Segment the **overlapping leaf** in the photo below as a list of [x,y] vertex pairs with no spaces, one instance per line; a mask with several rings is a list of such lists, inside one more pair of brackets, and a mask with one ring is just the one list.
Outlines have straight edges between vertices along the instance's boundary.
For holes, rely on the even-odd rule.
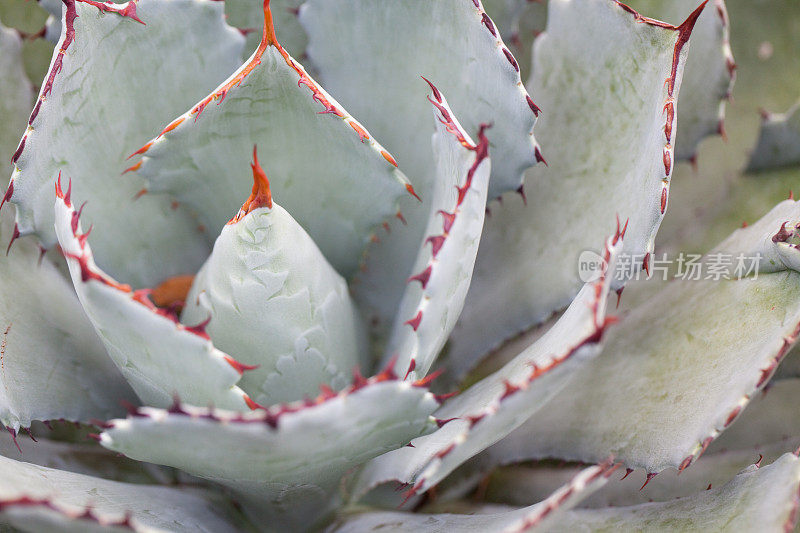
[[[0,256],[0,375],[0,422],[14,431],[29,427],[33,420],[66,419],[76,421],[87,421],[92,418],[104,418],[120,413],[120,401],[134,398],[122,377],[108,358],[103,347],[85,316],[69,284],[47,257],[40,260],[40,249],[27,238],[15,244],[14,252],[8,256]],[[6,241],[14,237],[12,212],[0,213],[0,239]]]
[[[119,178],[127,165],[125,160],[131,149],[148,138],[165,117],[177,113],[230,73],[238,64],[243,42],[242,36],[224,23],[221,4],[205,0],[149,0],[117,5],[68,0],[64,14],[65,25],[36,104],[15,156],[9,199],[18,206],[17,221],[21,234],[35,233],[47,247],[54,243],[52,204],[52,185],[59,172],[74,179],[75,192],[93,205],[91,221],[99,223],[94,238],[100,264],[115,275],[121,276],[138,286],[154,285],[171,275],[195,271],[209,251],[207,243],[191,216],[164,197],[148,196],[132,201],[142,186],[141,178]],[[96,5],[108,14],[99,17]],[[147,22],[146,27],[134,18]],[[125,117],[118,121],[109,117]]]
[[[730,99],[735,78],[735,63],[729,43],[729,20],[724,0],[714,0],[699,17],[692,33],[690,54],[686,61],[681,91],[680,104],[677,111],[677,136],[674,155],[677,160],[696,159],[698,145],[705,137],[715,134],[725,134],[724,123],[726,102]],[[686,18],[699,4],[699,0],[634,0],[628,4],[644,15],[676,25]]]
[[122,483],[34,465],[0,457],[0,523],[25,531],[35,532],[50,531],[84,532],[135,531],[231,532],[238,531],[230,517],[230,511],[214,501],[214,497],[207,493],[157,486]]
[[[401,211],[407,226],[397,222],[391,225],[391,233],[380,235],[380,242],[370,247],[364,270],[355,289],[356,296],[381,334],[386,334],[392,325],[409,276],[417,274],[413,270],[419,243],[425,236],[437,178],[436,158],[430,148],[430,137],[435,132],[425,97],[427,87],[421,75],[433,82],[447,98],[464,131],[475,139],[481,123],[493,124],[491,135],[492,168],[488,194],[490,198],[521,186],[523,171],[537,161],[538,149],[532,131],[539,110],[527,94],[521,82],[518,63],[501,39],[497,30],[478,2],[455,0],[404,0],[386,3],[374,0],[348,2],[313,0],[305,3],[300,12],[300,21],[309,34],[308,56],[319,70],[322,81],[385,145],[397,158],[422,201],[404,204]],[[331,20],[347,21],[347,38],[342,38],[341,31]]]
[[382,511],[355,513],[340,520],[332,526],[331,531],[341,533],[353,533],[389,529],[396,532],[421,533],[446,533],[452,531],[477,532],[493,531],[514,532],[528,531],[539,528],[546,529],[555,525],[567,510],[604,485],[617,466],[609,461],[603,464],[586,468],[546,499],[528,507],[500,512],[470,515],[448,514],[418,514],[398,512]]
[[25,74],[22,61],[22,40],[16,32],[0,24],[0,71],[3,75],[0,79],[0,115],[4,118],[0,128],[0,159],[4,170],[13,153],[19,133],[25,126],[27,115],[32,105],[34,94],[30,83]]
[[267,177],[256,158],[253,164],[253,192],[237,215],[223,229],[215,244],[212,254],[194,280],[182,317],[184,324],[196,324],[210,318],[207,332],[217,347],[236,356],[242,363],[258,366],[244,374],[240,386],[259,403],[269,405],[315,395],[323,384],[338,390],[346,386],[353,368],[369,368],[365,332],[359,313],[350,297],[346,282],[330,265],[310,237],[281,205],[273,204]]
[[705,257],[699,276],[682,271],[684,278],[671,281],[648,300],[636,307],[610,335],[600,356],[578,372],[576,378],[514,434],[488,452],[502,462],[552,456],[587,461],[611,453],[627,465],[656,473],[667,467],[684,469],[732,422],[757,391],[764,386],[797,337],[800,326],[800,274],[797,270],[798,249],[792,244],[791,231],[800,221],[800,204],[789,200],[778,205],[757,224],[738,230]]
[[[410,486],[406,499],[435,485],[462,463],[504,437],[522,424],[568,383],[575,373],[599,352],[599,345],[608,322],[605,317],[607,294],[611,279],[603,271],[595,281],[587,283],[560,320],[537,341],[496,372],[485,378],[460,395],[446,402],[435,414],[444,424],[438,431],[411,441],[413,445],[384,455],[367,464],[359,476],[354,492],[356,499],[380,484],[395,480]],[[622,243],[618,233],[606,243],[605,265],[613,265]]]
[[221,228],[237,209],[250,188],[246,161],[254,143],[260,147],[262,160],[268,165],[273,194],[311,236],[334,267],[346,277],[353,273],[374,230],[385,218],[396,214],[398,199],[406,194],[407,182],[391,155],[378,144],[367,131],[312,79],[276,40],[268,0],[264,0],[265,19],[262,41],[253,56],[213,92],[167,126],[161,134],[135,153],[144,155],[136,173],[147,179],[150,191],[166,191],[197,210],[202,221],[213,233]]
[[728,532],[751,531],[768,531],[773,532],[792,531],[796,524],[798,500],[797,490],[800,485],[800,461],[793,454],[786,454],[770,465],[759,468],[754,466],[744,471],[724,486],[675,500],[626,507],[590,510],[574,510],[564,513],[560,518],[559,527],[567,531],[590,530],[638,531],[647,530],[723,531]]
[[214,405],[230,409],[246,410],[251,401],[236,385],[244,369],[241,364],[215,348],[203,330],[203,325],[192,327],[181,326],[169,312],[157,309],[147,297],[147,291],[132,291],[130,286],[120,284],[97,267],[87,240],[90,232],[83,233],[79,219],[81,214],[72,206],[71,189],[64,194],[59,180],[56,191],[55,216],[55,228],[59,243],[68,263],[73,283],[86,313],[104,344],[109,355],[142,401],[150,405],[167,406],[171,404],[175,395],[196,405]]
[[[451,364],[463,372],[499,343],[564,308],[583,285],[577,273],[581,254],[596,247],[613,229],[615,215],[629,221],[623,253],[639,268],[650,261],[656,233],[665,212],[673,163],[678,93],[688,49],[686,44],[700,10],[696,10],[681,26],[675,27],[646,19],[619,4],[602,0],[562,1],[550,3],[547,31],[537,39],[534,52],[534,72],[528,84],[544,111],[537,129],[550,168],[536,167],[527,172],[526,190],[533,191],[526,205],[524,198],[506,197],[502,206],[492,207],[492,216],[487,220],[464,313],[452,337]],[[624,281],[615,280],[615,289]]]
[[340,478],[351,468],[375,456],[403,445],[416,436],[428,430],[431,423],[430,415],[438,404],[426,389],[398,380],[387,372],[367,381],[362,379],[338,395],[330,393],[304,403],[289,404],[243,415],[177,406],[169,411],[143,408],[126,420],[113,421],[101,437],[102,445],[136,459],[174,466],[201,477],[222,483],[233,488],[254,504],[272,527],[307,528],[330,510]]
[[431,101],[434,106],[437,128],[432,140],[437,167],[437,181],[430,200],[431,208],[427,222],[426,237],[422,239],[413,270],[416,274],[409,278],[386,351],[387,359],[396,358],[396,368],[409,373],[411,377],[424,376],[444,345],[461,312],[469,285],[483,225],[490,170],[488,149],[489,141],[480,130],[477,144],[464,132],[442,94],[434,86]]

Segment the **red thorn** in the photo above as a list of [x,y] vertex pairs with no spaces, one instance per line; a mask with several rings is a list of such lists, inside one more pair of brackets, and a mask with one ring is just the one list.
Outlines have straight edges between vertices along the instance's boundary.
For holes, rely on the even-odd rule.
[[425,243],[430,243],[432,250],[432,256],[435,258],[440,251],[446,240],[446,235],[436,235],[434,236],[429,236],[425,241]]
[[435,87],[433,83],[423,76],[421,76],[424,81],[429,85],[433,93],[433,95],[437,102],[441,103],[442,101],[442,97],[440,91]]
[[621,481],[628,477],[634,470],[635,469],[630,468],[626,468],[626,471],[624,475],[620,480]]
[[517,72],[519,72],[519,66],[517,62],[509,50],[505,48],[501,48],[506,58],[515,70]]
[[794,200],[794,197],[793,190],[790,189],[788,197],[789,200]]
[[407,221],[403,215],[402,212],[398,211],[395,216],[400,220],[403,225],[407,225]]
[[439,369],[416,381],[412,385],[415,387],[427,387],[445,371],[443,369]]
[[[67,207],[72,207],[71,200],[72,185],[72,181],[70,177],[66,194],[63,197],[63,201]],[[60,180],[60,173],[59,175],[59,182]]]
[[86,437],[94,440],[98,442],[101,442],[101,437],[99,434],[95,433],[89,433]]
[[529,95],[527,95],[526,98],[528,104],[535,116],[535,117],[539,118],[538,117],[541,112],[541,109],[537,106]]
[[435,395],[434,396],[435,400],[440,404],[449,399],[457,395],[459,391],[454,391],[452,392],[443,394]]
[[406,190],[419,201],[422,202],[421,198],[418,196],[413,187],[409,182],[405,186]]
[[625,286],[621,287],[615,291],[617,296],[617,300],[616,307],[618,310],[620,303],[622,294],[623,294],[624,287]]
[[645,487],[650,481],[652,479],[658,474],[656,473],[647,473],[645,482],[644,483],[639,489],[640,491],[644,489]]
[[759,468],[763,459],[763,455],[761,454],[759,454],[759,458],[758,459],[754,464],[757,468]]
[[501,401],[519,391],[521,387],[513,384],[508,380],[504,380],[503,383],[505,389],[500,399]]
[[257,148],[254,144],[253,151],[253,162],[251,166],[253,177],[253,184],[251,193],[238,212],[227,224],[233,224],[239,221],[247,214],[256,209],[263,207],[272,208],[273,204],[269,180],[266,175],[258,160],[257,153]]
[[527,206],[527,198],[524,189],[524,185],[520,185],[520,187],[516,190],[517,194],[518,192],[522,198],[523,202],[524,205]]
[[689,455],[682,461],[678,469],[678,474],[683,473],[681,472],[690,466],[692,462],[694,457],[693,455]]
[[262,406],[250,398],[250,396],[245,394],[243,398],[247,406],[252,410],[263,409],[263,406]]
[[449,233],[451,229],[456,217],[455,213],[450,213],[443,210],[439,210],[438,213],[442,216],[443,220],[443,229],[444,233]]
[[414,281],[419,281],[423,289],[425,289],[430,279],[432,271],[432,265],[429,265],[427,268],[418,274],[412,276],[407,279],[407,283]]
[[436,419],[437,426],[440,428],[452,421],[458,419],[458,417],[451,417],[453,418],[443,419]]
[[1,210],[4,204],[11,199],[14,189],[14,183],[12,180],[9,184],[8,188],[3,197],[0,201],[0,210]]
[[537,162],[545,163],[544,164],[545,166],[549,166],[543,156],[539,147],[537,145],[535,148],[534,154]]
[[16,431],[12,428],[10,427],[6,427],[7,430],[11,436],[14,443],[20,453],[22,455],[22,451],[17,441],[17,435]]
[[13,244],[20,235],[19,229],[17,224],[15,223],[13,231],[12,236],[7,247],[6,254],[7,257]]
[[403,379],[405,381],[411,373],[416,367],[416,359],[411,359],[408,369]]
[[209,336],[206,332],[206,328],[211,320],[211,316],[210,316],[200,323],[194,326],[184,326],[184,329],[207,340],[211,340]]
[[250,365],[244,364],[234,359],[228,355],[224,355],[224,358],[228,364],[234,368],[241,376],[246,371],[251,371],[256,369],[260,367],[260,365]]
[[129,172],[134,172],[138,170],[142,165],[144,160],[140,160],[140,161],[129,167],[125,169],[122,173],[122,175],[123,175]]
[[711,490],[712,486],[712,485],[713,484],[709,483],[706,489],[707,490]]
[[643,265],[642,265],[648,277],[650,276],[650,264],[649,266],[650,260],[649,262],[650,256],[650,252],[646,253],[643,259]]
[[422,311],[418,311],[418,313],[411,319],[407,320],[404,324],[410,325],[415,332],[416,332],[420,324],[422,317]]

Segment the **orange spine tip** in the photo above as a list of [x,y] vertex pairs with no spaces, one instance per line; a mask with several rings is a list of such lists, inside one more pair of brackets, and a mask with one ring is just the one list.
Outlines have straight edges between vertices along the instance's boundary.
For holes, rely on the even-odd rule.
[[410,183],[407,183],[405,187],[408,192],[417,199],[417,200],[422,201],[420,197],[418,196],[413,187]]
[[273,206],[269,181],[257,158],[257,149],[254,145],[253,156],[253,162],[251,165],[254,181],[252,190],[250,195],[234,218],[228,222],[232,224],[237,222],[250,212],[258,208],[264,207],[271,208]]
[[140,155],[148,151],[153,144],[153,141],[150,141],[139,149],[126,158],[129,159],[137,155]]
[[178,127],[185,119],[185,117],[180,117],[172,122],[166,127],[162,131],[158,136],[159,137],[160,137]]
[[395,167],[399,166],[394,158],[394,157],[385,150],[381,150],[381,155],[391,164]]
[[143,161],[140,160],[140,161],[124,170],[121,174],[125,174],[129,172],[134,172],[138,170],[142,165]]

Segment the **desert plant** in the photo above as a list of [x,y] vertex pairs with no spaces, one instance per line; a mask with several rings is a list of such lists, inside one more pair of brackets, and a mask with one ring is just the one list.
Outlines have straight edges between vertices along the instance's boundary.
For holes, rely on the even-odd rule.
[[[0,265],[0,418],[10,435],[0,442],[0,522],[17,530],[302,531],[496,531],[604,529],[789,530],[795,526],[800,495],[795,406],[800,388],[794,357],[778,370],[800,334],[800,205],[789,197],[711,248],[669,261],[654,244],[667,207],[673,172],[683,160],[696,163],[701,140],[725,132],[723,121],[736,69],[728,39],[729,21],[724,0],[637,1],[636,10],[615,0],[412,0],[134,0],[119,4],[87,0],[21,2],[1,14],[21,27],[38,17],[42,30],[0,28],[0,156],[12,159],[13,173],[0,205],[0,235],[10,241]],[[796,107],[784,115],[767,115],[748,168],[763,190],[773,171],[797,180],[799,132]],[[36,47],[48,39],[55,44],[36,97],[26,75],[36,71]],[[761,192],[750,194],[759,206],[772,198]],[[39,442],[16,442],[23,429]],[[242,63],[246,45],[256,50]]]

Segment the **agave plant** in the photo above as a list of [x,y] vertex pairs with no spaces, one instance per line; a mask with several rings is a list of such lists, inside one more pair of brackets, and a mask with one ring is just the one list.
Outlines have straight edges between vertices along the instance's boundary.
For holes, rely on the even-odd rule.
[[[631,7],[616,0],[254,0],[134,0],[119,4],[90,0],[8,0],[0,29],[0,157],[11,158],[13,170],[0,205],[0,233],[9,247],[0,264],[0,419],[10,434],[0,441],[0,523],[22,531],[296,531],[759,530],[794,529],[800,502],[800,431],[795,410],[800,393],[800,357],[789,355],[800,332],[800,203],[779,199],[800,176],[800,112],[765,113],[749,163],[731,156],[755,141],[741,133],[759,105],[782,106],[800,90],[786,65],[797,59],[797,3],[755,2],[734,5],[742,20],[743,84],[730,145],[706,137],[726,135],[723,123],[736,72],[724,0],[639,0]],[[682,201],[658,248],[655,237],[666,214],[673,173]],[[767,40],[761,28],[748,26],[755,13],[784,30]],[[730,235],[717,244],[703,244],[720,230]],[[16,441],[21,430],[37,442]],[[780,86],[777,100],[763,95]]]

